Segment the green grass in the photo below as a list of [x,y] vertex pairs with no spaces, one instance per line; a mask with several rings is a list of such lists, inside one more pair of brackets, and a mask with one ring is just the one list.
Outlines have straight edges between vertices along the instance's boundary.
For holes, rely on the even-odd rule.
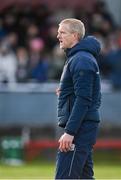
[[[44,179],[48,178],[49,179],[53,179],[54,175],[54,171],[55,167],[54,163],[51,162],[47,163],[43,162],[45,163],[40,162],[42,163],[38,163],[26,164],[21,166],[15,167],[17,166],[9,166],[0,164],[0,179],[15,179],[19,178],[24,179],[36,179],[36,178],[40,179]],[[95,175],[96,179],[117,179],[121,179],[121,166],[117,164],[113,165],[112,163],[111,165],[105,164],[96,164],[95,167]]]
[[98,179],[102,179],[100,178],[105,179],[121,179],[121,166],[117,165],[96,165],[95,168],[95,177]]
[[53,178],[54,170],[54,164],[50,163],[47,164],[43,163],[45,164],[40,163],[42,164],[27,164],[20,166],[17,167],[15,166],[0,165],[0,179],[3,178],[10,178],[8,179],[13,178],[29,178],[27,179],[33,178],[37,178],[41,179],[48,178]]

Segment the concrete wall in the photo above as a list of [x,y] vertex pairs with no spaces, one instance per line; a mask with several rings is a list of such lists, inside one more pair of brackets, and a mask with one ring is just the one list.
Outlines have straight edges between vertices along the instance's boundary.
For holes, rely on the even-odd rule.
[[[50,93],[49,90],[44,92],[44,89],[42,92],[41,90],[35,91],[22,91],[1,91],[0,94],[0,127],[6,126],[10,127],[11,126],[17,126],[24,127],[22,126],[35,127],[49,125],[56,126],[57,124],[57,110],[56,112],[57,106],[57,98],[55,92],[51,89]],[[102,95],[102,105],[100,110],[101,112],[102,122],[101,124],[105,126],[109,125],[110,126],[114,127],[115,126],[121,126],[121,92],[113,92],[109,91],[111,92],[103,92]]]

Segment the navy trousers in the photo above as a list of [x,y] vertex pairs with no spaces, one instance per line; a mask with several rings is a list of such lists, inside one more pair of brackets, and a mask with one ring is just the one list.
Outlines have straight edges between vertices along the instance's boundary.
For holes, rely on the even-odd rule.
[[84,121],[81,126],[81,127],[78,132],[74,139],[74,141],[75,147],[73,151],[64,152],[60,152],[59,149],[57,155],[56,168],[55,179],[94,179],[93,164],[92,156],[93,148],[94,143],[95,145],[98,129],[99,124],[98,122],[90,121]]

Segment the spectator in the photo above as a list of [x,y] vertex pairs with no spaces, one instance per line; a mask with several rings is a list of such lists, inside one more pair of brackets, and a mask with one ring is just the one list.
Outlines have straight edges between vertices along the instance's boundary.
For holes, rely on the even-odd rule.
[[63,52],[59,47],[60,46],[56,45],[53,50],[52,53],[52,57],[50,58],[52,58],[50,63],[50,67],[49,76],[50,79],[59,80],[62,72],[63,66],[65,62],[65,56]]
[[15,55],[11,50],[6,44],[2,44],[0,48],[0,82],[2,83],[6,82],[10,84],[11,83],[15,83],[16,81],[16,76],[17,64],[17,60]]
[[13,32],[9,33],[6,37],[5,40],[9,45],[14,52],[15,52],[18,46],[18,37],[17,33]]
[[0,20],[0,39],[1,39],[6,36],[6,31],[4,27],[3,26],[3,21],[1,17]]
[[106,57],[106,61],[109,66],[110,66],[111,70],[109,76],[110,74],[110,79],[112,83],[114,90],[118,90],[121,89],[121,30],[120,28],[117,32],[117,43],[118,45],[117,49],[114,49],[109,52]]
[[28,70],[29,58],[28,53],[26,49],[27,48],[21,47],[20,46],[17,50],[16,55],[17,53],[17,61],[18,59],[17,66],[17,73],[16,74],[18,83],[19,82],[27,82],[28,80]]
[[62,2],[59,7],[55,10],[54,15],[55,19],[54,19],[57,24],[62,20],[65,18],[75,17],[74,16],[74,9],[73,9],[69,7],[62,1]]
[[56,46],[57,42],[57,25],[56,24],[52,24],[49,29],[48,31],[48,35],[46,39],[46,44],[47,48],[46,46],[47,50],[47,52],[48,50],[50,54],[55,46]]
[[29,65],[30,71],[30,79],[32,79],[32,81],[39,82],[44,82],[48,80],[48,64],[47,59],[46,61],[42,55],[42,54],[44,47],[44,41],[41,39],[37,39],[39,38],[31,40],[29,46],[30,44],[30,67]]
[[16,15],[15,17],[12,13],[8,13],[4,15],[4,26],[8,34],[9,33],[14,31],[15,33],[17,30],[17,22]]
[[97,1],[95,4],[94,9],[90,16],[90,21],[89,21],[90,23],[89,32],[93,33],[95,32],[99,32],[102,36],[107,37],[110,32],[112,32],[113,28],[114,30],[115,25],[113,19],[111,15],[108,11],[106,7],[106,6],[105,2],[101,1]]

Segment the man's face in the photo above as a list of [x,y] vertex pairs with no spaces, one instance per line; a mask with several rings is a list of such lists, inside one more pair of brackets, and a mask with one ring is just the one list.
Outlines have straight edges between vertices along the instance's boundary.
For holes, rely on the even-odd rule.
[[73,33],[70,31],[69,30],[69,26],[66,24],[60,24],[59,28],[58,29],[58,33],[57,37],[60,43],[60,47],[61,49],[65,49],[73,47],[74,44],[75,46],[75,41],[77,41],[75,37],[75,33]]

